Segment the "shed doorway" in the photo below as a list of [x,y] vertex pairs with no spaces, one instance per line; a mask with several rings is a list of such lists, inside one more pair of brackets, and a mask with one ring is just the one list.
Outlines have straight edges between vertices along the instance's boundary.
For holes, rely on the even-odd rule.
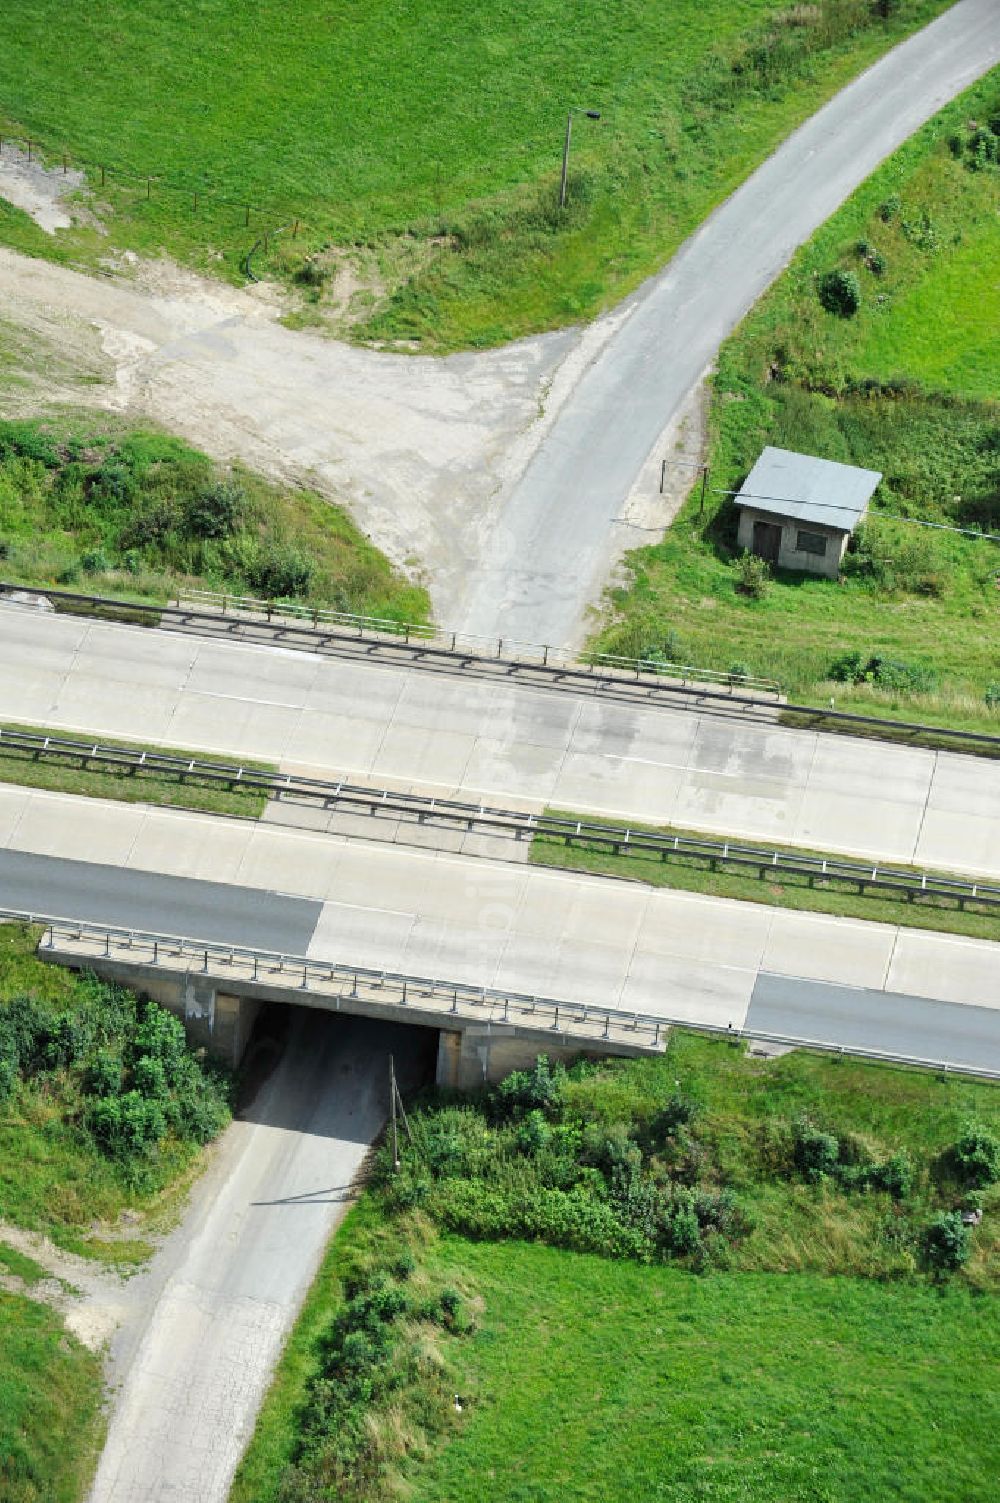
[[782,533],[782,527],[777,524],[756,520],[753,526],[753,552],[773,566],[778,562]]

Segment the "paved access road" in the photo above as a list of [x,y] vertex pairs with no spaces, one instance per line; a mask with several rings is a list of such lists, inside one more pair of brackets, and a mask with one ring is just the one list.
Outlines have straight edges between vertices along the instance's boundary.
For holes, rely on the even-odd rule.
[[[0,907],[15,907],[26,890],[47,912],[69,905],[62,916],[164,931],[166,919],[185,936],[241,943],[265,893],[282,894],[267,923],[267,943],[289,953],[306,947],[313,958],[542,995],[681,1021],[742,1028],[760,973],[955,1003],[948,1060],[963,1046],[965,1007],[1000,1009],[1000,945],[950,935],[732,901],[569,872],[386,845],[247,821],[0,786]],[[891,1029],[897,1053],[911,1054],[904,1016]],[[806,1009],[810,1035],[822,1027],[823,1013]]]
[[737,838],[786,842],[824,851],[1000,876],[1000,762],[757,724],[703,712],[627,706],[574,692],[500,685],[425,668],[400,668],[259,646],[246,646],[0,605],[0,716],[26,723],[241,757],[269,759],[327,776],[399,787],[426,787],[451,796],[664,823]]
[[726,337],[803,242],[890,153],[945,104],[1000,60],[1000,7],[995,0],[962,0],[944,15],[882,59],[800,128],[709,218],[662,272],[635,295],[627,318],[582,376],[518,483],[503,495],[496,520],[465,583],[462,609],[453,624],[473,632],[562,646],[578,635],[585,603],[598,595],[612,555],[614,525],[649,454]]
[[350,1188],[388,1112],[388,1055],[393,1052],[404,1087],[426,1077],[428,1039],[419,1030],[295,1010],[289,1042],[279,1066],[213,1150],[208,1172],[197,1182],[183,1223],[129,1289],[128,1306],[147,1310],[144,1321],[132,1314],[111,1344],[111,1379],[115,1391],[108,1435],[89,1503],[222,1503],[285,1342],[332,1232],[350,1202]]

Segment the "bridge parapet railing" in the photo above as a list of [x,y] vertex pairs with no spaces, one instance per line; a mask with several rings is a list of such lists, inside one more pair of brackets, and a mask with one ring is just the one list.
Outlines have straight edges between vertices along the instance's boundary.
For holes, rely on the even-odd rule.
[[748,673],[723,671],[653,656],[635,658],[590,650],[578,655],[549,645],[524,642],[514,638],[484,636],[424,623],[411,623],[330,610],[289,601],[269,600],[193,589],[176,596],[177,606],[187,604],[228,614],[254,617],[269,622],[282,619],[318,627],[330,626],[382,641],[401,640],[406,646],[423,641],[450,652],[486,659],[511,659],[548,668],[585,669],[632,678],[661,678],[682,684],[701,684],[780,697],[781,687],[778,681]]
[[18,922],[43,928],[39,949],[84,969],[89,961],[101,958],[227,977],[238,967],[250,967],[249,982],[253,982],[255,961],[258,983],[283,977],[282,984],[304,992],[324,985],[337,996],[362,999],[362,985],[369,1000],[392,1000],[385,990],[395,988],[397,1004],[433,1015],[439,1027],[443,1002],[452,1015],[497,1023],[517,1023],[535,1029],[547,1025],[555,1039],[614,1052],[616,1043],[631,1052],[662,1053],[670,1030],[675,1027],[740,1042],[808,1050],[999,1081],[1000,1071],[968,1063],[900,1053],[827,1039],[766,1032],[751,1028],[669,1016],[645,1016],[604,1008],[357,967],[84,922],[20,910],[0,909],[0,922]]
[[397,1007],[412,1013],[459,1020],[511,1025],[552,1035],[555,1040],[655,1053],[664,1050],[667,1030],[658,1018],[628,1011],[509,990],[483,987],[417,975],[151,932],[6,911],[1,916],[45,925],[39,951],[72,956],[76,964],[102,960],[202,975],[231,984],[236,980],[251,986],[269,986],[347,1001]]

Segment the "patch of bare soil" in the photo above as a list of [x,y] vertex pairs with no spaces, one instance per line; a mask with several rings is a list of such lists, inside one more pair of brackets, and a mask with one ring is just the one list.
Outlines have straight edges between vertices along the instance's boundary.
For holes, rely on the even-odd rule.
[[[65,200],[87,187],[83,172],[72,169],[65,171],[60,167],[47,168],[36,160],[29,159],[27,151],[6,140],[0,148],[0,196],[25,212],[48,234],[71,226],[75,218],[84,217],[81,211],[69,205]],[[93,222],[91,216],[86,215],[88,222]]]
[[49,1240],[5,1222],[0,1222],[0,1240],[44,1268],[50,1277],[30,1283],[6,1272],[0,1276],[0,1288],[46,1304],[62,1315],[69,1330],[85,1345],[94,1351],[103,1348],[121,1323],[131,1305],[122,1276],[58,1248]]

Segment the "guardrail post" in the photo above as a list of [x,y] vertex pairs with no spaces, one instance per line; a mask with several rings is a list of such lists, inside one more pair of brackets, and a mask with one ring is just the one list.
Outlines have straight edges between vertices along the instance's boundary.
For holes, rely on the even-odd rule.
[[209,969],[209,953],[207,947],[204,951],[203,966],[203,972],[207,973]]
[[300,984],[300,989],[308,989],[308,965],[303,964],[302,980]]
[[154,965],[158,965],[158,941],[154,940],[152,961]]

